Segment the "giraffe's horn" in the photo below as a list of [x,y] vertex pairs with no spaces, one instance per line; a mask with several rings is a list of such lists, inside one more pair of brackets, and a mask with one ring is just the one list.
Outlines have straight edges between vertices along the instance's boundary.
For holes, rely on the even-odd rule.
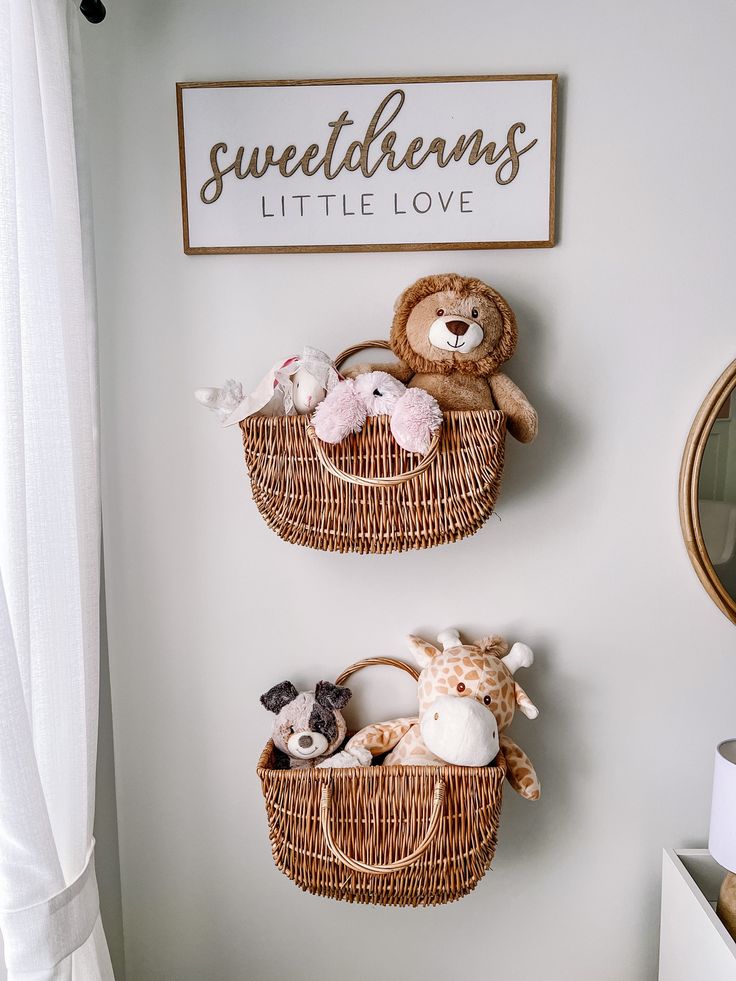
[[453,628],[448,628],[440,633],[437,638],[438,642],[443,645],[443,650],[447,650],[461,645],[460,635],[457,629]]
[[501,659],[503,663],[513,675],[519,667],[528,667],[533,663],[534,657],[532,650],[525,644],[517,642],[512,647],[509,653]]

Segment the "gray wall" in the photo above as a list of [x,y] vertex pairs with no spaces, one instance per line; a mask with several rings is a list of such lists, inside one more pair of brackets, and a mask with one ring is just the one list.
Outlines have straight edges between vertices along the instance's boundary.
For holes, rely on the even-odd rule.
[[[107,21],[84,32],[90,94],[100,298],[106,567],[126,961],[129,979],[201,981],[415,977],[439,981],[462,969],[466,976],[559,981],[628,981],[655,977],[661,847],[702,844],[706,838],[714,744],[734,732],[734,629],[709,601],[690,567],[677,525],[677,472],[687,431],[702,397],[734,353],[733,276],[735,256],[731,61],[736,9],[728,0],[695,3],[483,2],[266,3],[130,0],[111,4]],[[186,257],[182,254],[174,86],[176,80],[520,72],[562,72],[560,243],[553,251],[394,255]],[[287,546],[266,529],[250,500],[237,431],[222,432],[190,396],[193,388],[236,374],[254,381],[268,364],[307,341],[331,351],[386,331],[393,299],[414,277],[450,268],[497,284],[517,311],[522,339],[509,372],[540,408],[542,434],[531,448],[511,444],[500,514],[479,536],[448,548],[386,558],[324,555]],[[538,722],[518,721],[515,734],[539,768],[545,790],[538,805],[507,795],[495,868],[469,898],[446,908],[414,911],[352,907],[304,895],[272,868],[255,763],[270,724],[256,696],[284,676],[304,686],[369,653],[401,654],[406,631],[433,633],[450,623],[476,634],[495,630],[532,644],[539,658],[523,682],[543,711]],[[400,682],[391,698],[366,674],[361,720],[411,706],[411,691]]]
[[104,576],[104,558],[103,554],[103,571],[101,613],[100,690],[97,768],[96,774],[95,851],[95,865],[97,876],[102,920],[116,978],[120,981],[125,977],[121,890],[113,734]]

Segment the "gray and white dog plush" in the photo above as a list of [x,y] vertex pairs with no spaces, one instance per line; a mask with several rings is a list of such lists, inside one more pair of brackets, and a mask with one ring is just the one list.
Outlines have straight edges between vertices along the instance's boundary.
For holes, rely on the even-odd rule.
[[272,737],[276,752],[275,767],[280,769],[315,767],[330,756],[341,746],[346,734],[346,723],[340,711],[351,698],[351,690],[325,681],[317,682],[314,691],[299,692],[290,681],[284,681],[274,686],[261,696],[260,700],[264,707],[275,714]]

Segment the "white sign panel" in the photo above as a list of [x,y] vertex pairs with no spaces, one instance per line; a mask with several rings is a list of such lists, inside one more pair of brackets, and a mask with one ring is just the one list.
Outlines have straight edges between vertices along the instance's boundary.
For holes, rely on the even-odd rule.
[[545,247],[554,245],[554,192],[557,75],[491,77],[334,80],[280,82],[177,83],[184,246],[186,253],[295,252]]

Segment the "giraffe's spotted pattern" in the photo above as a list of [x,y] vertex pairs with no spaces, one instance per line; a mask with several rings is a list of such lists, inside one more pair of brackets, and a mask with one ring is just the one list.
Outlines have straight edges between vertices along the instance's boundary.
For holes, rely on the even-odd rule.
[[505,733],[500,736],[500,744],[507,762],[507,777],[513,788],[522,796],[528,799],[535,800],[540,797],[541,790],[539,782],[531,762],[523,750],[514,743]]
[[513,719],[517,703],[525,710],[534,710],[534,706],[502,660],[503,653],[508,651],[508,646],[499,638],[494,638],[494,644],[484,643],[484,649],[476,645],[460,645],[441,651],[413,636],[410,644],[420,664],[424,666],[418,681],[419,718],[400,718],[391,722],[369,726],[355,735],[348,745],[366,748],[375,756],[389,752],[384,762],[388,765],[425,765],[442,763],[425,745],[420,732],[420,719],[439,696],[447,695],[476,699],[495,715],[500,735],[500,744],[508,765],[508,778],[518,793],[530,799],[538,799],[540,787],[532,764],[524,752],[504,733]]
[[[500,731],[506,728],[513,719],[516,699],[514,677],[499,657],[483,653],[479,647],[465,645],[435,654],[422,672],[418,684],[420,717],[439,695],[456,695],[460,697],[472,697],[484,704],[495,716]],[[483,701],[486,696],[490,696],[490,704]]]

